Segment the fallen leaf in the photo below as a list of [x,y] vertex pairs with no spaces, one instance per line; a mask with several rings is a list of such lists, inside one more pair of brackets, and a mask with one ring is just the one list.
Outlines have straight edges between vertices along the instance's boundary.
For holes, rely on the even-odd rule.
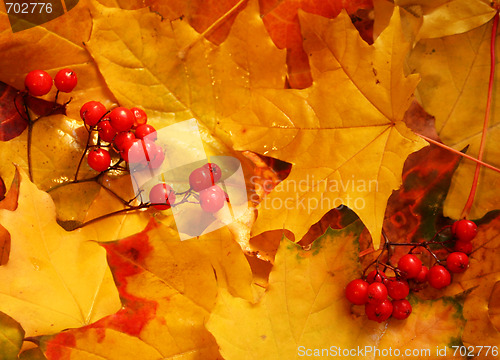
[[0,81],[0,141],[7,141],[20,135],[26,128],[28,124],[27,119],[19,114],[18,109],[22,111],[24,105],[22,98],[17,96],[17,91],[11,87]]
[[[124,306],[121,310],[89,326],[64,332],[54,336],[40,339],[42,348],[49,360],[70,357],[76,359],[86,359],[89,353],[108,359],[152,359],[169,358],[190,359],[198,357],[205,359],[220,359],[218,347],[210,333],[205,329],[204,324],[215,303],[217,292],[217,284],[242,284],[249,281],[242,281],[241,276],[249,271],[242,271],[231,253],[239,253],[244,261],[243,255],[238,245],[230,240],[227,230],[199,239],[180,241],[174,230],[153,222],[143,232],[120,241],[103,244],[108,254],[108,260]],[[221,266],[217,265],[217,261],[221,261]]]
[[326,18],[334,18],[339,15],[342,9],[346,9],[349,14],[353,14],[360,9],[370,9],[373,7],[372,0],[362,0],[350,1],[340,0],[332,1],[310,0],[301,0],[299,1],[287,0],[278,1],[274,0],[260,0],[259,2],[263,21],[275,45],[281,49],[287,49],[288,81],[292,88],[305,88],[311,86],[313,81],[309,64],[307,51],[303,48],[303,38],[298,13],[300,9],[311,14],[321,15]]
[[0,209],[0,222],[10,234],[12,243],[9,264],[0,267],[0,275],[3,280],[0,285],[1,310],[18,321],[26,332],[26,337],[54,333],[69,327],[79,327],[93,322],[115,311],[119,305],[117,294],[105,258],[104,251],[87,234],[84,230],[68,233],[57,224],[55,218],[55,207],[49,195],[37,189],[28,179],[21,169],[19,182],[14,182],[14,189],[19,184],[18,207],[13,211],[4,209]]
[[19,360],[47,360],[47,359],[43,354],[39,347],[38,347],[23,351],[19,356]]
[[[444,348],[453,344],[454,339],[460,336],[464,321],[460,314],[460,305],[453,298],[422,303],[415,299],[413,316],[405,321],[391,320],[386,324],[379,325],[360,314],[360,307],[351,307],[344,295],[344,287],[352,279],[359,275],[359,263],[356,255],[359,249],[357,243],[364,226],[359,220],[341,230],[328,229],[326,233],[315,241],[308,252],[285,238],[282,242],[269,281],[269,286],[259,303],[255,304],[231,296],[225,291],[221,291],[207,325],[208,330],[216,337],[223,359],[299,359],[305,356],[341,356],[353,358],[385,358],[375,354],[375,347],[380,351],[398,350],[403,356],[405,351],[421,351],[428,348],[435,355],[436,347]],[[447,347],[448,355],[443,358],[453,359],[450,353],[451,349]],[[331,324],[342,324],[340,329]],[[352,349],[355,353],[345,354]]]
[[[335,345],[344,348],[354,348],[359,344],[367,343],[380,326],[375,323],[351,314],[350,307],[343,294],[343,288],[355,275],[358,269],[355,240],[362,229],[362,225],[359,221],[342,230],[330,230],[322,237],[317,240],[310,251],[305,251],[287,239],[283,240],[276,256],[275,264],[269,278],[269,286],[264,296],[258,304],[254,305],[244,300],[233,297],[224,291],[220,292],[214,309],[207,324],[207,328],[216,338],[224,359],[297,359],[297,348],[301,345],[311,348],[321,348]],[[343,332],[337,332],[331,323],[342,323]],[[322,346],[326,342],[330,342],[329,346]],[[236,325],[239,331],[233,332]],[[246,351],[251,348],[251,352]]]
[[492,7],[489,0],[440,0],[436,1],[422,0],[395,0],[396,5],[400,6],[407,9],[412,13],[422,18],[422,24],[416,36],[416,41],[422,39],[437,38],[464,33],[483,25],[492,19],[496,12]]
[[[469,291],[464,304],[464,316],[467,321],[462,339],[465,344],[472,345],[495,345],[500,343],[500,331],[497,315],[500,308],[496,297],[500,280],[500,266],[497,260],[498,249],[500,248],[500,238],[499,234],[500,224],[500,218],[498,215],[489,221],[486,218],[484,223],[480,223],[478,227],[478,233],[474,240],[474,250],[470,257],[469,269],[465,272],[454,276],[457,288],[447,290],[457,292],[461,289]],[[489,358],[496,358],[490,354]]]
[[187,2],[181,0],[169,1],[148,0],[147,2],[151,7],[152,10],[156,11],[166,18],[172,20],[182,17],[186,19],[195,30],[200,33],[204,33],[206,38],[212,42],[219,45],[226,39],[237,15],[246,4],[246,0],[241,1],[239,0],[194,0]]
[[[88,133],[81,122],[62,115],[51,115],[36,122],[33,126],[31,159],[32,165],[33,181],[43,190],[48,190],[66,181],[73,180],[80,159],[84,151]],[[0,165],[0,172],[4,181],[9,183],[13,180],[16,164],[28,172],[28,153],[27,148],[28,134],[26,130],[19,136],[7,142],[0,142],[0,152],[5,160]],[[97,174],[84,162],[80,168],[79,179],[89,178]]]
[[[445,144],[459,150],[469,146],[467,154],[477,157],[485,113],[490,65],[491,22],[462,34],[449,36],[437,39],[421,40],[412,51],[409,61],[410,70],[421,74],[422,80],[418,87],[418,97],[424,109],[436,118],[436,128],[440,137]],[[458,219],[467,200],[473,179],[476,164],[465,159],[455,173],[451,189],[446,199],[444,214],[454,219]],[[483,168],[480,175],[478,187],[472,209],[469,216],[473,219],[481,218],[488,212],[497,208],[500,201],[498,189],[500,182],[500,174]],[[495,165],[500,154],[496,145],[499,138],[499,117],[494,115],[500,111],[500,103],[493,101],[492,106],[492,115],[487,132],[486,150],[483,161]],[[494,81],[498,82],[500,78],[499,72],[496,72]],[[500,41],[497,36],[497,48]],[[496,66],[500,63],[497,57]]]
[[5,314],[0,312],[0,357],[3,359],[15,359],[19,353],[23,342],[24,335],[25,335],[24,331],[19,324],[13,319]]
[[[386,331],[377,346],[380,349],[392,349],[393,354],[400,353],[406,357],[413,356],[417,358],[454,359],[458,358],[452,346],[460,346],[460,336],[466,322],[462,314],[463,299],[459,297],[454,299],[449,297],[438,300],[434,300],[420,301],[415,298],[410,298],[412,305],[412,312],[408,319],[402,321],[394,319],[390,320]],[[383,359],[388,357],[382,355],[374,357],[377,359]]]
[[[399,187],[401,169],[407,155],[424,146],[424,142],[411,133],[401,121],[411,101],[412,93],[417,81],[416,77],[405,78],[402,70],[406,48],[399,24],[399,17],[396,12],[390,26],[371,47],[363,42],[345,14],[332,21],[304,13],[302,25],[306,48],[310,53],[316,82],[314,86],[305,90],[265,91],[265,102],[255,98],[243,124],[233,116],[231,132],[238,135],[234,141],[238,149],[245,148],[292,163],[292,171],[259,206],[259,216],[253,229],[254,235],[267,230],[284,228],[292,231],[298,240],[329,210],[343,204],[354,210],[370,230],[375,247],[378,247],[386,201],[393,189]],[[405,91],[390,92],[390,84]],[[259,118],[249,112],[257,110]],[[348,110],[341,110],[348,104]]]
[[[17,208],[18,204],[19,188],[19,178],[18,176],[13,179],[13,182],[10,191],[1,199],[0,204],[0,209],[4,209],[6,210],[13,211]],[[11,236],[8,230],[0,224],[0,265],[4,265],[8,263],[11,247]]]

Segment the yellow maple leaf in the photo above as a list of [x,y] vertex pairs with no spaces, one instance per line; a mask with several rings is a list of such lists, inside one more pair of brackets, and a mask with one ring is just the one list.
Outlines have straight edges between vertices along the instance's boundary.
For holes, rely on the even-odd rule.
[[20,323],[28,336],[56,333],[66,328],[83,326],[95,321],[117,310],[120,304],[105,257],[105,253],[84,229],[69,234],[57,224],[55,218],[55,206],[49,195],[39,190],[28,179],[26,174],[21,171],[19,178],[15,179],[13,187],[19,187],[18,205],[14,211],[0,209],[0,222],[10,234],[12,243],[9,262],[0,268],[0,275],[3,280],[0,284],[0,310],[11,316]]
[[341,204],[349,206],[359,215],[370,231],[375,247],[378,247],[386,201],[392,191],[400,185],[400,172],[407,155],[423,147],[425,143],[412,134],[401,121],[412,97],[418,78],[413,76],[406,78],[403,73],[404,58],[408,49],[401,32],[399,17],[396,11],[390,25],[372,47],[361,40],[346,14],[341,14],[337,19],[327,20],[316,16],[303,14],[302,21],[305,48],[310,54],[315,83],[310,89],[275,92],[267,91],[261,102],[254,101],[253,108],[265,109],[270,113],[257,118],[248,113],[242,125],[234,116],[232,126],[239,135],[235,141],[238,147],[244,147],[294,163],[290,176],[277,186],[261,207],[254,230],[254,234],[275,228],[288,228],[300,239],[311,225],[318,221],[328,210]]
[[455,337],[459,337],[464,324],[459,308],[452,299],[423,302],[413,299],[413,311],[409,319],[402,321],[392,319],[386,324],[378,324],[360,315],[361,310],[357,307],[351,307],[344,294],[344,286],[357,275],[359,264],[357,256],[359,237],[364,228],[359,220],[342,230],[328,229],[326,233],[315,241],[309,251],[304,250],[286,239],[281,243],[269,281],[269,286],[259,303],[255,304],[231,296],[225,291],[221,291],[207,325],[208,330],[214,335],[225,360],[260,359],[300,359],[306,356],[321,358],[336,356],[357,359],[391,358],[387,355],[390,348],[393,355],[398,351],[401,356],[408,355],[405,351],[420,351],[428,348],[437,359],[436,347],[447,348],[445,359],[454,359],[449,347]]
[[[485,114],[490,62],[491,22],[464,33],[436,39],[421,40],[414,48],[409,59],[410,69],[421,74],[422,80],[418,87],[418,96],[424,109],[436,118],[436,128],[441,139],[444,143],[458,150],[468,147],[467,153],[477,158]],[[444,215],[455,219],[459,218],[469,195],[476,165],[472,161],[464,160],[454,175],[453,182],[445,202]],[[500,201],[498,189],[500,182],[500,174],[484,168],[480,172],[479,184],[469,218],[481,218],[488,212],[497,208]],[[496,116],[500,110],[500,102],[492,101],[492,115],[488,127],[483,161],[495,165],[500,155],[498,144],[500,137],[499,127],[500,117]],[[500,81],[500,73],[496,71],[494,82]],[[500,64],[497,56],[496,67]],[[497,37],[497,48],[500,41]]]
[[48,358],[53,358],[56,354],[69,356],[73,359],[87,359],[89,352],[106,359],[154,359],[167,358],[190,359],[194,358],[213,359],[220,358],[217,344],[205,328],[204,324],[216,300],[218,286],[222,286],[234,293],[252,300],[251,293],[243,291],[243,286],[250,290],[251,275],[250,270],[237,243],[233,242],[227,229],[221,229],[197,240],[180,241],[174,230],[153,221],[143,232],[119,241],[103,244],[108,254],[108,260],[124,306],[121,310],[92,325],[41,339],[41,346]]

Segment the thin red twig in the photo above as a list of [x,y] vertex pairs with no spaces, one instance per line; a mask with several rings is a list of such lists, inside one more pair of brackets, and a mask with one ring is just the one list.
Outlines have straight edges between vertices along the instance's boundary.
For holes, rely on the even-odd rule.
[[[483,125],[482,133],[478,155],[478,160],[482,161],[484,153],[485,143],[487,132],[487,130],[491,112],[491,107],[495,67],[495,46],[499,17],[498,10],[494,18],[492,29],[490,47],[490,62],[491,60],[489,82],[487,99],[485,115]],[[474,177],[469,196],[461,215],[462,218],[466,218],[470,212],[472,207],[477,189],[481,166],[481,164],[477,164],[475,170]]]
[[489,164],[479,160],[469,155],[465,154],[446,145],[440,142],[434,140],[424,135],[418,133],[414,133],[430,143],[450,151],[456,154],[473,161],[480,165],[481,165],[492,170],[500,173],[500,169],[493,166]]

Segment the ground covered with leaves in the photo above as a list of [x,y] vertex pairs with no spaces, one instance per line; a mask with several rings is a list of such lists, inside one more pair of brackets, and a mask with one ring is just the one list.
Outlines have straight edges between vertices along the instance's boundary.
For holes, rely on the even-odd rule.
[[[494,86],[491,104],[487,105],[489,84],[500,81],[500,71],[490,77],[493,44],[500,42],[493,31],[500,4],[481,0],[337,0],[159,1],[83,0],[62,16],[38,26],[19,25],[27,30],[13,32],[5,6],[0,6],[0,354],[1,360],[122,359],[288,359],[333,357],[369,359],[396,358],[395,351],[422,359],[499,358],[499,351],[486,353],[481,347],[500,345],[500,190],[500,125],[500,101]],[[246,209],[235,221],[184,241],[172,210],[131,206],[135,195],[129,171],[116,168],[98,174],[82,160],[89,138],[79,114],[81,106],[92,99],[107,106],[141,107],[157,130],[194,118],[198,122],[204,157],[230,156],[240,161],[246,184]],[[424,285],[408,297],[414,310],[408,320],[368,321],[361,306],[351,305],[344,296],[346,283],[362,275],[384,249],[384,242],[410,243],[450,238],[449,226],[465,214],[479,226],[467,272],[453,275],[452,284],[440,291]],[[22,95],[26,73],[38,68],[53,74],[69,66],[78,76],[78,86],[69,94],[52,92],[40,98]],[[165,152],[177,159],[192,151],[190,134],[173,135]],[[395,246],[386,262],[393,263],[409,249]],[[212,221],[227,224],[227,212],[214,213]],[[422,253],[422,261],[429,267],[435,259]],[[492,114],[486,127],[482,123],[489,106]],[[365,352],[341,352],[362,347]]]

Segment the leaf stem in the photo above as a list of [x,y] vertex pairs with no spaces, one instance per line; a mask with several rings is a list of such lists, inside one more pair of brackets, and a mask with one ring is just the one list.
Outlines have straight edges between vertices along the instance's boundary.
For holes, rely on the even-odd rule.
[[240,8],[247,0],[240,0],[229,10],[218,19],[204,31],[193,41],[178,52],[177,56],[182,60],[186,57],[187,53],[191,50],[191,48],[217,28],[222,24]]
[[424,135],[417,133],[415,133],[416,135],[433,144],[463,157],[473,161],[480,165],[481,165],[494,171],[500,173],[500,169],[482,161],[475,158],[469,155],[465,154],[446,145],[442,143],[432,139]]
[[[489,82],[487,99],[485,115],[483,125],[482,133],[478,155],[478,160],[482,161],[484,153],[488,124],[490,117],[494,78],[495,68],[495,48],[496,36],[499,19],[499,12],[497,11],[494,18],[492,29],[490,47],[490,62],[491,60]],[[461,218],[466,218],[469,214],[472,207],[477,189],[481,166],[481,164],[477,163],[475,171],[473,181],[468,199],[461,214]]]

